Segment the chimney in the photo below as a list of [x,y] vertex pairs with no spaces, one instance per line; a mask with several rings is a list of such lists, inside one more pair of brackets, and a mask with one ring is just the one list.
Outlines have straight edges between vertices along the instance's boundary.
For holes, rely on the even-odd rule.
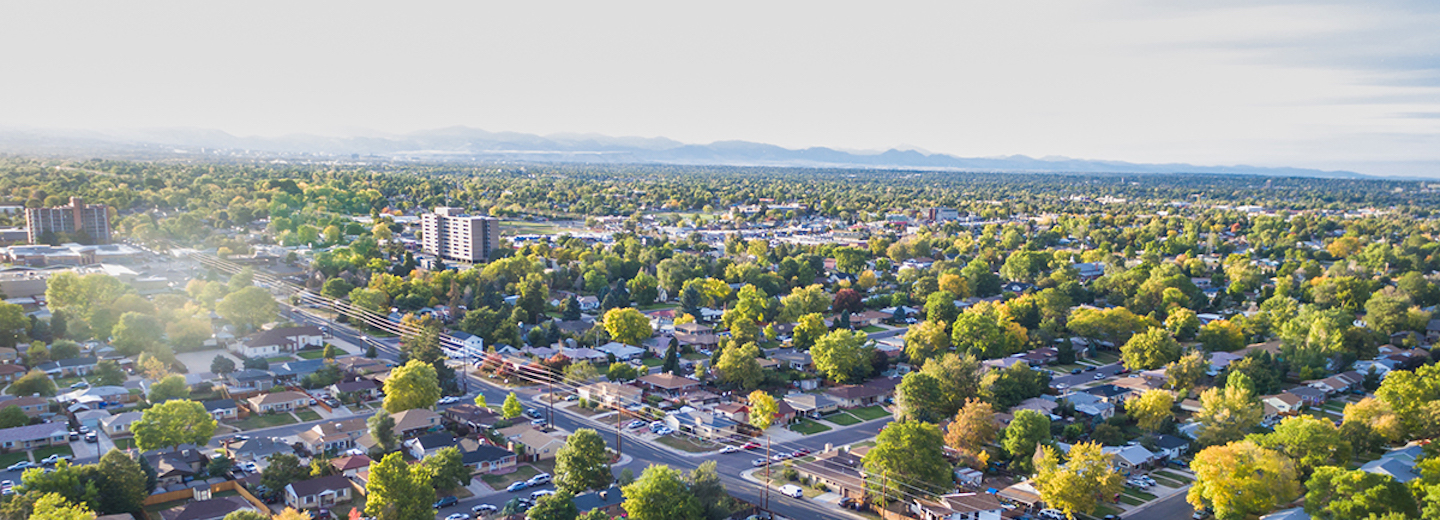
[[603,500],[609,499],[608,498],[608,490],[602,490],[600,491],[599,492],[599,497]]
[[826,443],[823,451],[827,453],[832,451],[834,448],[833,443]]

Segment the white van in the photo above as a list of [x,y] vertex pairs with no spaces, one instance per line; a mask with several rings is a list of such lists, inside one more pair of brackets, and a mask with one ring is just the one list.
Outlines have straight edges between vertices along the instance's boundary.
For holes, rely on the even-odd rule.
[[794,485],[785,485],[779,488],[779,493],[796,498],[804,498],[803,490],[801,487]]

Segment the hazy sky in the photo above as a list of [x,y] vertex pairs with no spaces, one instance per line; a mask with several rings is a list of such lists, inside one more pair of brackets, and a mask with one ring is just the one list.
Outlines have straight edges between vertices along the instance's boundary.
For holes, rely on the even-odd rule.
[[795,147],[882,149],[901,145],[966,156],[1021,154],[1135,161],[1304,166],[1385,174],[1440,174],[1440,2],[996,2],[674,2],[104,2],[0,2],[0,126],[111,129],[179,126],[213,128],[243,135],[396,133],[460,125],[495,131],[656,136],[697,143],[738,139]]

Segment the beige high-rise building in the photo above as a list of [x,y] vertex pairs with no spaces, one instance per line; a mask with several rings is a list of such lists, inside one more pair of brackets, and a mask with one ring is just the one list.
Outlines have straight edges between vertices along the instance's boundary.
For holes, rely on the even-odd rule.
[[461,208],[439,207],[432,213],[422,215],[422,248],[424,252],[435,255],[443,260],[470,263],[479,263],[488,261],[491,251],[500,247],[499,220],[491,217],[465,215]]
[[70,197],[70,205],[51,208],[29,208],[25,210],[28,241],[33,244],[41,243],[41,237],[49,233],[58,235],[62,233],[69,234],[72,239],[81,234],[88,236],[92,244],[105,244],[111,241],[108,207],[104,205],[86,205],[79,197]]

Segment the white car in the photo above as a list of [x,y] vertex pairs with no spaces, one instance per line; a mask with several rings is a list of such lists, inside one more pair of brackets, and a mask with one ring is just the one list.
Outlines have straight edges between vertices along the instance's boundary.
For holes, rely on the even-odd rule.
[[725,454],[735,453],[741,451],[737,446],[727,445],[720,450],[720,453]]
[[536,491],[531,494],[531,500],[537,500],[542,497],[549,495],[552,495],[556,492],[553,490],[545,489]]
[[446,520],[470,520],[470,515],[463,513],[455,513],[446,517]]
[[472,508],[472,513],[476,515],[480,515],[497,512],[498,508],[491,504],[485,503],[477,505]]
[[526,481],[528,486],[532,487],[544,485],[550,483],[552,479],[551,475],[547,473],[541,473],[532,477]]
[[1042,509],[1038,514],[1043,518],[1054,520],[1065,520],[1066,518],[1063,512],[1055,509]]

